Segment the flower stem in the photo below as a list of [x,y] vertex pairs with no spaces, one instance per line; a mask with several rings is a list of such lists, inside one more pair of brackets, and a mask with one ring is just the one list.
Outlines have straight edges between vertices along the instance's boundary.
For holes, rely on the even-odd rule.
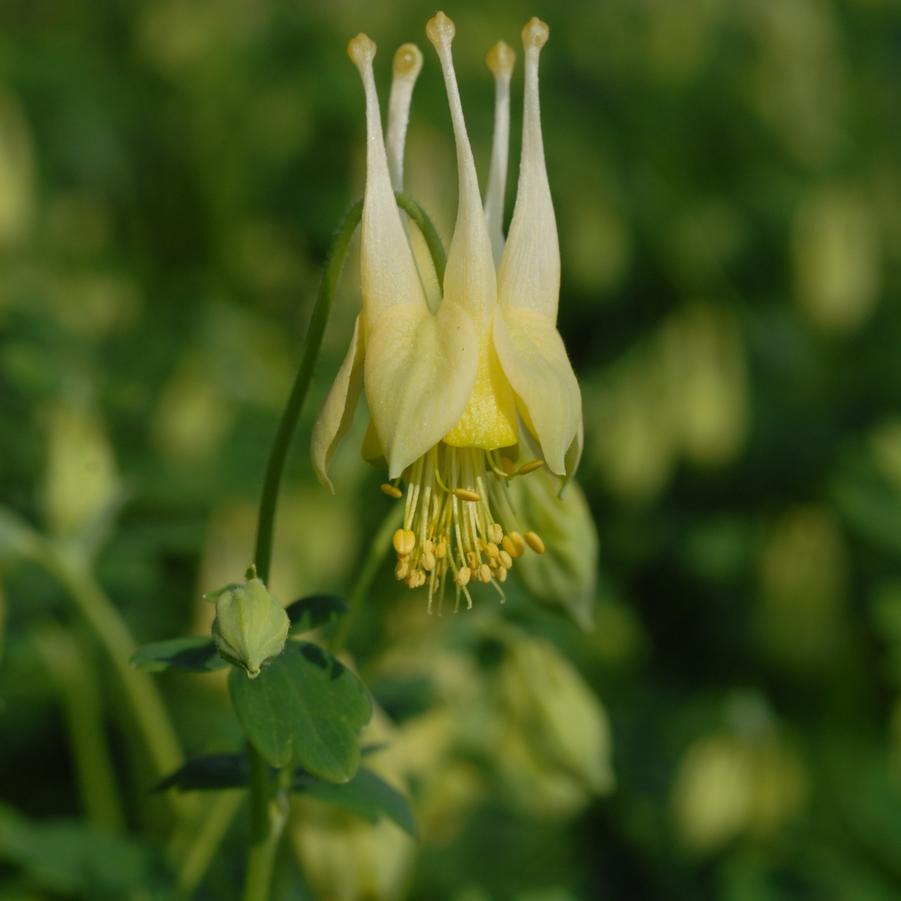
[[55,686],[62,705],[80,797],[88,823],[110,832],[122,832],[124,820],[110,752],[104,737],[102,702],[98,679],[82,641],[76,640],[55,622],[48,620],[33,631],[32,639]]
[[358,611],[376,576],[390,545],[391,536],[401,521],[403,510],[402,504],[393,504],[370,544],[369,549],[348,597],[349,611],[339,622],[329,642],[329,650],[334,654],[339,653],[344,647],[350,633],[355,615]]
[[439,284],[443,284],[446,262],[446,254],[442,242],[432,221],[421,207],[407,195],[397,192],[395,198],[397,203],[410,217],[414,221],[425,240],[434,265]]
[[126,697],[157,775],[161,777],[170,773],[181,764],[183,757],[178,741],[162,701],[152,680],[147,674],[131,667],[129,661],[137,646],[115,606],[91,573],[85,561],[48,541],[42,541],[39,547],[41,561],[68,591],[83,617],[106,650]]
[[194,828],[187,849],[182,856],[178,867],[176,884],[179,898],[189,898],[203,878],[215,853],[227,831],[243,799],[243,792],[236,790],[228,790],[215,793],[215,798],[201,811],[200,818],[191,824]]
[[[289,448],[311,383],[340,274],[351,238],[362,218],[363,202],[359,201],[346,214],[335,235],[325,266],[323,277],[309,323],[300,365],[272,445],[265,473],[258,515],[254,559],[258,576],[264,582],[268,582],[270,573],[275,519],[279,489]],[[286,774],[281,772],[272,777],[268,764],[252,746],[248,746],[250,768],[251,840],[248,853],[244,901],[265,901],[269,896],[273,865],[278,844],[287,816],[283,787],[276,792],[273,785],[281,786]],[[397,201],[421,230],[433,259],[439,281],[443,280],[446,257],[436,230],[424,211],[408,197],[398,193]],[[370,581],[379,562],[377,558],[372,566]]]
[[324,273],[305,339],[303,356],[271,449],[265,475],[259,510],[254,560],[259,578],[264,582],[268,582],[271,562],[273,534],[278,494],[287,454],[309,387],[319,354],[337,283],[349,243],[361,218],[363,205],[361,200],[347,213],[336,234],[326,263]]

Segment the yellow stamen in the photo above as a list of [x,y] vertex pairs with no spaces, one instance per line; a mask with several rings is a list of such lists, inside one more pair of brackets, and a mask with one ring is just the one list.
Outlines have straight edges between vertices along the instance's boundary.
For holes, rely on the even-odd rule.
[[521,465],[517,471],[517,475],[525,475],[539,469],[545,465],[544,460],[538,459],[534,459],[522,465]]
[[501,550],[499,554],[500,563],[504,568],[508,570],[512,567],[513,563],[511,555],[505,550]]
[[478,570],[478,576],[480,581],[486,584],[491,581],[491,572],[489,566],[483,563]]
[[544,543],[538,534],[533,531],[528,531],[525,536],[525,540],[526,542],[532,550],[539,554],[543,554],[545,551],[545,547]]
[[399,499],[403,496],[403,492],[395,486],[389,483],[382,483],[380,486],[380,490],[386,495],[395,499]]
[[469,583],[471,576],[471,571],[469,567],[465,566],[459,569],[455,575],[455,581],[458,586],[463,587]]
[[480,495],[476,492],[465,488],[455,488],[453,494],[461,500],[469,502],[479,502],[481,499]]

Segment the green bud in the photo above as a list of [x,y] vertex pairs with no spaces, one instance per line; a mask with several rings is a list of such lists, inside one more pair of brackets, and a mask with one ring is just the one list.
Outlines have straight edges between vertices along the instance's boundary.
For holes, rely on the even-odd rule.
[[509,641],[501,671],[501,694],[511,721],[521,734],[529,736],[530,748],[548,771],[560,773],[593,794],[602,795],[612,790],[615,780],[611,764],[611,741],[608,719],[603,706],[572,665],[549,642],[524,635]]
[[598,567],[598,535],[589,506],[579,485],[571,480],[560,497],[560,480],[545,470],[540,470],[511,480],[509,488],[514,507],[525,522],[541,536],[545,546],[544,554],[525,554],[517,560],[514,571],[530,595],[540,602],[550,606],[561,607],[585,630],[592,626]]
[[250,567],[245,584],[230,584],[217,591],[205,593],[204,598],[215,603],[216,613],[212,633],[220,655],[233,664],[242,667],[250,678],[258,677],[263,662],[282,653],[287,637],[290,623],[284,608],[269,592],[264,583],[257,577],[255,567]]

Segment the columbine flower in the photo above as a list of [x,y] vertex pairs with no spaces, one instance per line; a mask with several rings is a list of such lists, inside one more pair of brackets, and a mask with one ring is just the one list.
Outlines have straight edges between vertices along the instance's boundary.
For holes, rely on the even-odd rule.
[[[457,152],[459,193],[457,218],[437,310],[430,309],[393,191],[401,189],[403,145],[413,85],[422,57],[412,44],[402,47],[395,59],[386,152],[373,73],[374,43],[362,33],[350,42],[348,52],[361,74],[366,99],[367,167],[362,228],[362,307],[349,349],[313,432],[312,457],[317,474],[328,487],[327,466],[335,446],[350,424],[362,381],[372,420],[368,445],[375,443],[389,470],[385,493],[405,500],[404,523],[394,536],[398,577],[413,588],[428,584],[429,606],[450,576],[471,607],[470,581],[499,585],[527,545],[540,554],[545,549],[539,535],[520,526],[506,494],[507,480],[544,466],[564,480],[573,474],[581,449],[582,421],[580,391],[556,326],[560,273],[559,247],[542,143],[538,87],[539,54],[548,37],[548,26],[534,17],[524,28],[525,88],[521,165],[517,198],[506,244],[501,229],[509,127],[509,87],[515,55],[502,41],[490,50],[486,60],[496,79],[495,133],[486,206],[483,210],[451,55],[454,24],[440,11],[428,23],[425,30],[439,57],[447,91]],[[541,454],[515,471],[504,449],[518,444],[519,428],[528,430]]]

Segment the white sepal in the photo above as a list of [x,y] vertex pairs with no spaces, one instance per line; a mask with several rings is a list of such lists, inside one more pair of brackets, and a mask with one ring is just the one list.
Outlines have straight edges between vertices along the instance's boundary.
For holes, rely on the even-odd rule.
[[311,457],[314,470],[319,481],[334,494],[334,488],[327,472],[331,457],[340,440],[351,426],[362,383],[363,343],[360,316],[355,322],[352,338],[347,352],[315,423],[311,441]]

